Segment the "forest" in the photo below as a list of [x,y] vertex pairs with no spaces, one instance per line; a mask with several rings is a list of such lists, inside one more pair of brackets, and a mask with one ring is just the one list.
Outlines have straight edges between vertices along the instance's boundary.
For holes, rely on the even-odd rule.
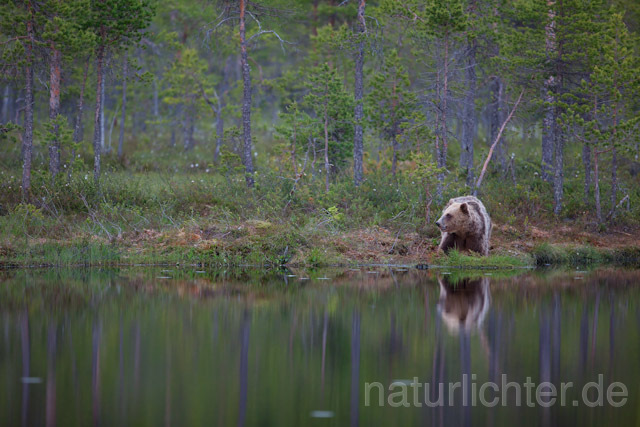
[[640,4],[635,0],[105,0],[5,0],[0,10],[0,264],[61,264],[127,262],[199,262],[215,264],[331,264],[343,262],[420,261],[432,256],[440,236],[434,223],[449,198],[472,193],[483,200],[494,222],[493,254],[520,257],[539,254],[559,256],[560,248],[580,246],[584,257],[599,257],[597,250],[636,246],[640,222],[640,54]]

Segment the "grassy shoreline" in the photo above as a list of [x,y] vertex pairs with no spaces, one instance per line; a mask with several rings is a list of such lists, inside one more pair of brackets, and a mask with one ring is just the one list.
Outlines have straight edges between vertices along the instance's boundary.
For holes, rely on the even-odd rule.
[[[640,267],[640,247],[598,248],[586,245],[563,245],[544,242],[527,251],[516,253],[509,253],[500,248],[494,248],[491,255],[484,257],[453,252],[446,256],[437,254],[432,248],[423,256],[382,253],[371,255],[357,252],[357,246],[344,247],[344,235],[315,245],[307,243],[297,248],[287,245],[284,250],[257,245],[251,248],[244,245],[233,246],[192,244],[171,246],[146,245],[133,246],[117,242],[106,242],[94,240],[83,240],[67,242],[37,240],[31,243],[23,243],[12,247],[0,246],[0,269],[34,267],[116,266],[155,265],[188,265],[212,268],[233,267],[275,268],[282,267],[315,267],[396,266],[416,268],[506,269],[529,268],[548,266],[583,266],[610,265]],[[277,239],[277,236],[262,236],[267,239]]]
[[573,203],[559,216],[554,216],[547,183],[541,182],[526,188],[512,188],[492,179],[488,181],[481,198],[489,210],[493,224],[491,257],[486,258],[453,254],[444,258],[436,253],[441,234],[433,222],[448,199],[469,191],[459,182],[450,182],[439,199],[427,205],[422,189],[408,171],[393,182],[383,171],[370,171],[361,187],[354,187],[350,176],[338,175],[327,193],[321,181],[311,179],[302,186],[293,187],[291,182],[275,174],[261,175],[254,189],[247,191],[243,176],[201,171],[174,174],[157,172],[139,173],[123,170],[113,170],[97,185],[85,175],[52,183],[43,175],[35,181],[30,203],[21,199],[17,172],[3,172],[0,166],[0,175],[10,178],[0,182],[0,267],[161,264],[204,265],[213,267],[246,266],[268,267],[297,266],[313,267],[371,265],[420,265],[471,268],[508,268],[550,265],[599,264],[640,265],[638,242],[640,218],[635,204],[605,225],[593,224],[586,205]]

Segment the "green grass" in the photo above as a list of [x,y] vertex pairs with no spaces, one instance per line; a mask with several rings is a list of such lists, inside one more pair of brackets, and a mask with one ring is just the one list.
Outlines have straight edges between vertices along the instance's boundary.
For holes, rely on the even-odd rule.
[[[427,259],[431,257],[440,235],[433,222],[449,198],[468,192],[462,179],[454,173],[449,175],[441,197],[430,204],[430,220],[426,221],[425,189],[415,179],[409,165],[393,180],[384,168],[370,168],[362,186],[355,188],[348,168],[334,175],[329,192],[325,192],[323,176],[306,176],[295,189],[286,170],[275,172],[263,165],[256,178],[256,187],[248,191],[242,174],[224,172],[221,166],[204,165],[194,168],[187,166],[192,157],[168,153],[166,165],[154,167],[132,157],[134,164],[107,166],[99,186],[94,184],[89,171],[75,171],[70,180],[62,173],[54,184],[50,180],[44,163],[34,169],[31,202],[24,203],[19,189],[20,171],[14,166],[0,164],[0,265],[85,265],[183,263],[216,266],[239,265],[271,266],[290,265],[318,266],[359,264],[366,260],[376,263],[392,262],[417,263],[416,253]],[[481,196],[496,224],[513,226],[508,239],[528,240],[530,219],[535,218],[537,228],[551,230],[560,223],[553,215],[549,186],[538,179],[513,186],[490,174]],[[486,258],[455,253],[434,258],[428,264],[466,268],[513,268],[537,265],[577,265],[605,263],[640,266],[638,248],[603,250],[590,247],[568,248],[544,244],[533,249],[530,254],[512,255],[498,252]],[[562,215],[574,217],[574,224],[589,225],[587,219],[574,216],[589,209],[574,192],[580,189],[572,180],[568,185],[567,198],[572,200],[571,209]],[[623,212],[611,224],[636,230],[640,211],[637,193],[632,193],[631,210]],[[395,252],[370,242],[353,240],[364,230],[374,230],[365,237],[371,240],[393,242]],[[409,249],[414,242],[423,242],[412,254]],[[413,255],[410,261],[402,260],[405,254]],[[188,235],[199,235],[198,239],[189,239]]]
[[[151,244],[140,247],[130,247],[117,243],[96,242],[84,239],[62,243],[54,242],[19,244],[11,248],[0,247],[0,267],[37,266],[85,266],[108,265],[161,264],[199,265],[208,267],[247,266],[274,268],[283,266],[312,267],[343,266],[367,264],[354,259],[349,259],[324,246],[314,245],[313,240],[300,239],[298,248],[294,239],[282,249],[288,237],[284,235],[264,235],[250,243],[243,242],[229,244],[223,247],[203,248],[182,245],[161,247]],[[503,270],[549,266],[580,266],[615,265],[633,267],[640,267],[640,248],[632,247],[613,249],[600,249],[587,246],[565,247],[545,243],[534,248],[530,254],[515,255],[494,254],[484,257],[477,255],[467,255],[454,251],[432,258],[428,268],[449,269],[480,270],[492,269]]]
[[431,260],[431,265],[436,266],[440,266],[452,268],[477,269],[504,269],[530,267],[534,265],[531,257],[527,255],[517,256],[499,254],[486,256],[474,255],[466,255],[452,249],[447,255],[440,255]]
[[51,242],[46,242],[42,244],[32,244],[9,250],[0,257],[0,267],[5,266],[63,266],[86,265],[114,264],[119,262],[122,258],[122,250],[112,245],[96,242],[81,241],[68,244],[63,244]]
[[631,247],[612,249],[602,249],[589,246],[572,246],[568,247],[553,245],[546,243],[537,246],[533,249],[531,254],[537,266],[558,265],[587,266],[605,264],[635,267],[640,267],[640,247]]

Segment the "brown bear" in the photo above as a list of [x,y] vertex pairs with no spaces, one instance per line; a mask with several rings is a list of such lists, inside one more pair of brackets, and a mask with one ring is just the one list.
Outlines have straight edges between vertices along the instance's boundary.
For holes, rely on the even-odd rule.
[[489,216],[485,207],[479,199],[473,196],[464,196],[451,199],[445,207],[441,218],[436,221],[436,225],[440,228],[442,234],[442,238],[438,249],[446,253],[453,248],[463,252],[473,251],[485,256],[489,254],[489,243],[492,227],[491,219]]

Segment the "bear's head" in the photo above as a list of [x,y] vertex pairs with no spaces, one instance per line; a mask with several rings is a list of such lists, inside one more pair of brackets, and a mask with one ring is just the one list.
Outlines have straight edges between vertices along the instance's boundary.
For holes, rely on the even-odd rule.
[[444,232],[453,233],[467,231],[474,227],[472,226],[468,203],[451,203],[444,211],[440,219],[436,220],[436,225]]

